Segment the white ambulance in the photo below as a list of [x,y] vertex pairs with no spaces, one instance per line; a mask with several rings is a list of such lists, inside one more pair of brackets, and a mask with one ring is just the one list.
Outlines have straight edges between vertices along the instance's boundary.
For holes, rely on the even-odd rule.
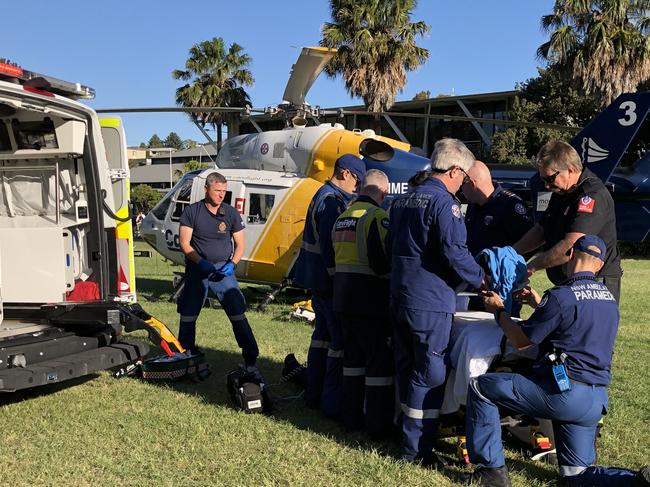
[[0,392],[18,390],[71,379],[136,361],[148,352],[148,345],[141,341],[127,342],[120,337],[123,331],[147,329],[152,339],[158,341],[169,331],[136,304],[128,178],[129,174],[124,132],[119,118],[99,119],[95,111],[75,100],[94,97],[92,88],[29,72],[0,58]]

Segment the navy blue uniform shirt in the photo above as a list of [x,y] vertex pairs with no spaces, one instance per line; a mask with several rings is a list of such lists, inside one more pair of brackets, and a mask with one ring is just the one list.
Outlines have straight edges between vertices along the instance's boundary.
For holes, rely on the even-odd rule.
[[206,207],[204,199],[185,207],[180,219],[180,225],[188,227],[193,229],[190,245],[202,258],[214,263],[226,261],[230,258],[233,252],[232,235],[245,227],[240,214],[231,206],[222,201],[216,214],[212,214]]
[[593,385],[608,385],[611,380],[611,365],[614,343],[619,321],[619,313],[616,301],[605,285],[597,281],[593,273],[581,272],[575,274],[563,284],[547,291],[531,317],[522,324],[522,330],[532,342],[540,346],[540,361],[545,353],[555,350],[566,353],[568,357],[566,364],[568,376],[578,381]]
[[394,305],[420,310],[453,313],[456,307],[455,288],[468,284],[472,288],[480,287],[484,273],[466,248],[466,230],[459,202],[438,179],[430,178],[420,185],[399,196],[393,201],[390,211],[390,229],[392,248],[391,300]]
[[468,205],[465,217],[465,222],[467,230],[467,246],[471,254],[475,256],[484,249],[492,247],[501,247],[510,246],[517,242],[534,225],[528,210],[522,200],[515,194],[498,185],[483,205],[472,203]]
[[337,218],[345,209],[354,196],[328,181],[316,192],[309,205],[305,221],[305,226],[303,232],[303,244],[293,269],[293,282],[323,296],[332,297],[332,277],[334,273],[335,263],[334,252],[331,235],[332,229]]

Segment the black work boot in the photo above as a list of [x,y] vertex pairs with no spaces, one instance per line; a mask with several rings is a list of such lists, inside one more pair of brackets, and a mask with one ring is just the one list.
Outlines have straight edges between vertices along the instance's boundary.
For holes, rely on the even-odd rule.
[[632,481],[632,487],[650,487],[650,465],[646,465],[639,470],[636,475]]
[[506,465],[498,468],[479,467],[466,479],[468,484],[477,485],[487,487],[511,487],[511,482]]

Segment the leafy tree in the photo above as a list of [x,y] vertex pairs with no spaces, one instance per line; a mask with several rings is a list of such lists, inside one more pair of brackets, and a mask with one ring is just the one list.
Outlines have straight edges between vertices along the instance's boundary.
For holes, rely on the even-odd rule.
[[141,211],[144,213],[148,213],[160,200],[165,195],[146,184],[139,184],[131,189],[131,202],[136,211]]
[[415,97],[414,95],[413,100],[425,100],[431,98],[431,94],[429,90],[424,90],[415,94]]
[[194,148],[198,146],[198,142],[192,139],[184,139],[181,145],[181,149],[184,150]]
[[[196,44],[191,48],[183,70],[176,69],[172,73],[173,78],[189,82],[176,90],[176,103],[181,106],[190,107],[213,107],[217,106],[240,107],[250,104],[250,97],[243,87],[253,85],[254,80],[251,72],[247,67],[251,61],[250,56],[245,53],[243,47],[235,43],[231,44],[227,51],[222,38],[216,38]],[[224,122],[228,125],[230,135],[238,125],[239,114],[230,114],[210,112],[189,113],[190,118],[204,126],[209,123],[216,130],[218,147],[222,146],[222,138],[221,129]]]
[[203,163],[196,160],[191,160],[186,163],[185,163],[183,167],[183,171],[184,173],[200,169],[205,169],[212,166],[212,164],[207,163]]
[[174,132],[170,132],[169,134],[164,141],[164,147],[173,148],[177,150],[180,150],[182,146],[183,141],[182,140],[178,134]]
[[147,144],[143,142],[142,142],[139,144],[139,148],[147,148]]
[[337,53],[324,69],[331,78],[341,73],[350,95],[362,98],[366,107],[372,112],[387,111],[393,104],[397,93],[402,91],[406,83],[406,73],[416,69],[429,59],[429,50],[416,45],[417,37],[425,34],[431,29],[424,21],[411,22],[411,11],[416,7],[416,0],[330,0],[330,6],[332,21],[325,23],[322,29],[321,45],[338,49]]
[[[598,111],[598,103],[595,98],[582,95],[566,81],[556,69],[539,69],[539,76],[529,79],[518,86],[520,93],[516,98],[509,112],[509,120],[538,124],[545,123],[579,128],[589,122]],[[504,130],[496,132],[492,139],[492,144],[490,156],[492,162],[502,162],[514,164],[525,164],[532,161],[540,147],[550,139],[570,140],[574,132],[570,130],[560,130],[552,128],[519,126],[507,126]]]
[[159,136],[157,134],[153,134],[149,141],[147,145],[148,148],[157,148],[164,147],[163,143]]
[[540,46],[537,51],[538,56],[560,70],[563,75],[590,96],[595,96],[601,106],[607,105],[623,92],[634,91],[640,83],[650,78],[650,42],[648,35],[650,28],[650,19],[647,14],[650,10],[650,0],[556,0],[552,13],[541,18],[542,29],[551,34],[549,40]]

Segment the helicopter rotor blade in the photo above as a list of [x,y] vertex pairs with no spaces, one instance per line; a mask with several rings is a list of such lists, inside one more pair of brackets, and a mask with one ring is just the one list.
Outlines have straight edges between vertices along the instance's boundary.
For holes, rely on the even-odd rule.
[[202,112],[217,113],[239,113],[243,114],[254,113],[266,113],[268,109],[262,108],[238,107],[123,107],[121,108],[101,108],[94,110],[98,113],[153,113],[168,112],[172,113],[176,112],[185,113],[198,113]]
[[305,101],[305,97],[315,80],[336,52],[336,49],[323,47],[304,47],[297,61],[292,67],[290,76],[283,95],[283,104],[287,103],[291,105],[298,106],[302,105]]

